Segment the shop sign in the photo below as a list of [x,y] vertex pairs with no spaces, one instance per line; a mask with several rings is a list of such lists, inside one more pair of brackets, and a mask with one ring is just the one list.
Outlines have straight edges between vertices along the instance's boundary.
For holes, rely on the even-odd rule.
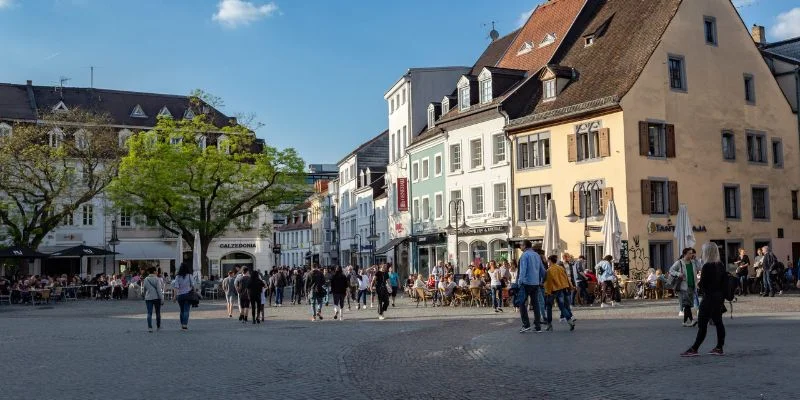
[[[675,225],[664,225],[653,222],[649,222],[647,229],[649,234],[660,232],[675,232]],[[706,226],[702,225],[692,227],[693,232],[707,232]]]
[[397,178],[397,201],[398,211],[403,212],[408,212],[408,197],[407,178]]
[[488,234],[492,234],[507,233],[508,227],[504,225],[498,225],[500,226],[479,227],[469,228],[463,231],[459,230],[459,236],[468,236]]
[[219,245],[220,248],[227,249],[251,248],[256,248],[256,244],[254,243],[223,243]]
[[433,244],[438,243],[446,243],[446,235],[442,233],[435,233],[437,234],[422,235],[414,237],[414,241],[421,245]]
[[273,247],[273,254],[281,254],[281,244],[274,244]]

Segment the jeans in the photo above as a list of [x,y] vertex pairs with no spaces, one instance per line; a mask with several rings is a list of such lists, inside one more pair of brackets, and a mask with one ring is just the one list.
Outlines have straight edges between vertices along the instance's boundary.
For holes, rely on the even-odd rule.
[[496,285],[498,286],[492,286],[491,289],[491,296],[493,307],[493,308],[497,309],[502,308],[502,286]]
[[180,324],[187,327],[189,318],[191,305],[188,299],[189,294],[177,295],[177,301],[179,306],[180,312]]
[[437,301],[438,299],[440,306],[442,303],[442,301],[439,290],[438,291],[439,285],[439,281],[437,280],[434,285],[435,290],[433,291],[432,302],[435,307]]
[[740,293],[743,295],[747,294],[748,290],[747,285],[748,287],[748,276],[746,275],[741,275],[737,278],[739,278],[740,286]]
[[705,296],[704,300],[701,304],[698,316],[699,323],[698,328],[698,332],[694,343],[692,349],[697,350],[704,340],[706,336],[709,319],[714,322],[717,332],[717,343],[716,347],[722,349],[724,345],[725,335],[726,335],[722,317],[722,307],[724,303],[724,299],[721,294],[714,294]]
[[251,292],[250,295],[250,302],[251,314],[253,323],[255,323],[258,315],[258,309],[260,305],[260,293]]
[[764,291],[765,294],[769,294],[774,292],[774,289],[772,284],[770,271],[768,271],[764,270],[763,277],[762,275]]
[[528,308],[525,303],[530,298],[533,304],[534,316],[534,325],[537,330],[540,330],[541,322],[541,315],[540,292],[541,287],[538,285],[533,285],[521,284],[520,290],[525,290],[525,302],[519,307],[522,324],[526,328],[530,327],[530,322],[528,314]]
[[572,319],[573,315],[570,308],[570,302],[571,290],[567,289],[563,289],[555,292],[552,296],[558,305],[560,312],[560,317],[568,321]]
[[324,302],[326,305],[329,304],[329,303],[330,285],[325,285],[324,288],[325,289]]
[[357,304],[361,304],[365,307],[366,307],[367,295],[367,290],[365,289],[363,290],[359,290],[358,293],[358,299]]
[[302,299],[302,287],[297,287],[295,286],[292,291],[292,302],[297,302],[299,305]]
[[589,294],[588,291],[588,283],[584,281],[580,281],[579,284],[580,296],[584,299],[584,303],[587,305],[591,305],[593,303],[593,299],[591,299]]
[[279,304],[278,305],[282,304],[284,288],[283,287],[279,287],[275,289],[275,304]]
[[540,285],[539,290],[537,296],[539,301],[538,305],[540,314],[543,317],[545,314],[545,306],[544,289]]
[[326,296],[314,294],[311,298],[311,306],[312,316],[316,316],[316,315],[321,313],[322,306],[324,298]]
[[549,325],[552,324],[552,308],[554,300],[553,295],[544,295],[544,311],[543,318],[545,323]]
[[155,300],[146,300],[147,316],[147,320],[148,328],[152,330],[152,317],[153,311],[155,308],[156,320],[156,327],[160,329],[161,323],[161,302],[160,298]]

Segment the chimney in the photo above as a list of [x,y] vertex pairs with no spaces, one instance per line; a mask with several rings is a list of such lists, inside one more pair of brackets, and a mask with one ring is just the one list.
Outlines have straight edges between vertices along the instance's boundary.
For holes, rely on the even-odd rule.
[[27,80],[26,83],[27,86],[32,86],[32,80]]
[[767,44],[765,31],[765,27],[760,25],[754,24],[751,31],[752,37],[755,43],[759,45],[765,45]]

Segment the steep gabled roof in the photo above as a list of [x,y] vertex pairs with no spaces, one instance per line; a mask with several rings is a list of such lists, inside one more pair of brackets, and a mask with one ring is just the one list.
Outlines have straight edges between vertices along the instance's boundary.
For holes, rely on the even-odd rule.
[[[354,150],[346,155],[341,160],[337,162],[337,165],[340,165],[352,156],[368,150],[373,146],[382,148],[385,147],[386,152],[388,155],[388,143],[389,133],[388,129],[378,135],[374,137],[368,141],[360,145]],[[376,149],[374,151],[380,151],[382,150]]]
[[492,67],[497,66],[498,63],[506,53],[507,50],[516,37],[520,30],[520,28],[490,43],[475,63],[468,75],[478,75],[484,67]]
[[785,40],[768,44],[763,46],[762,48],[769,51],[771,53],[780,55],[795,60],[800,60],[800,37],[796,37],[789,39]]

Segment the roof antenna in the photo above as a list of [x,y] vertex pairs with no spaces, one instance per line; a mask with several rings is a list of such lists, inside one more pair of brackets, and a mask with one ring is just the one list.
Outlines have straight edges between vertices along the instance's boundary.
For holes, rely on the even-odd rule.
[[56,88],[56,89],[59,93],[60,96],[63,100],[63,90],[64,84],[70,80],[72,79],[64,76],[61,76],[59,79],[59,87]]
[[90,66],[90,88],[93,88],[94,84],[93,86],[94,69],[94,66]]
[[[499,36],[499,32],[495,29],[495,21],[491,21],[492,29],[489,33],[488,36],[491,40],[492,42],[498,39],[500,35]],[[483,24],[484,27],[488,26],[488,24]]]

